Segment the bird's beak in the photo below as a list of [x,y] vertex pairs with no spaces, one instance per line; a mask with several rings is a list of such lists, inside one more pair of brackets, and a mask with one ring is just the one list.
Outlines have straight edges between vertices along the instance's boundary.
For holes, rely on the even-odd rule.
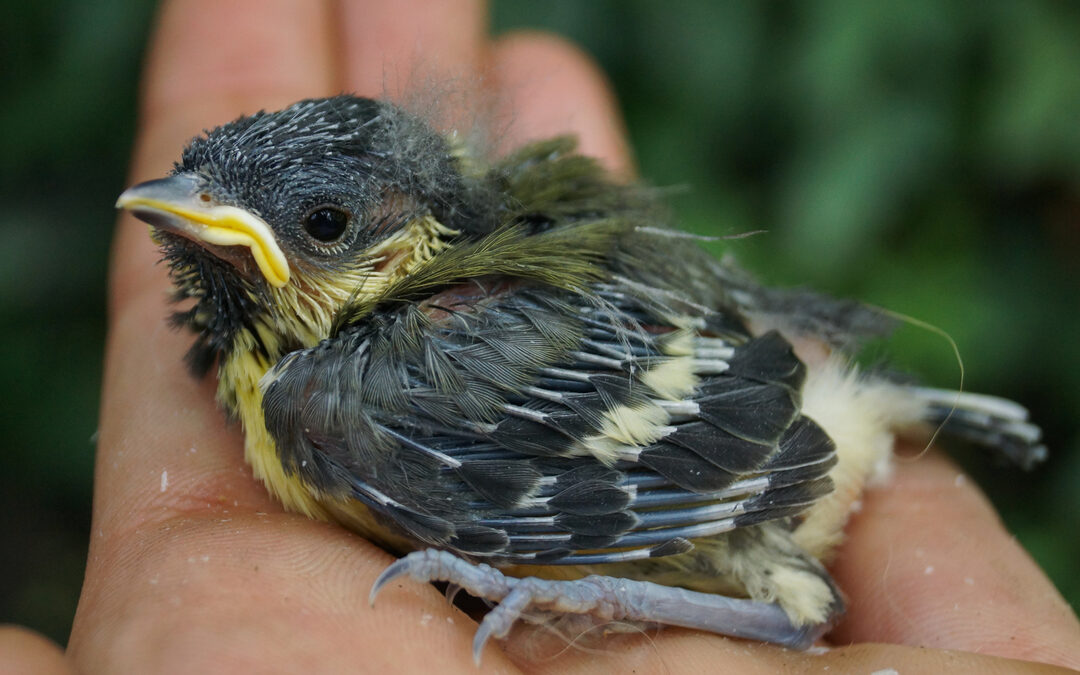
[[200,243],[217,246],[248,246],[256,264],[269,284],[275,287],[282,287],[289,281],[290,273],[287,259],[276,242],[272,229],[265,221],[248,211],[232,206],[220,204],[204,191],[198,177],[182,173],[165,178],[143,182],[128,189],[120,195],[115,207],[129,210],[135,216],[157,228],[179,234]]

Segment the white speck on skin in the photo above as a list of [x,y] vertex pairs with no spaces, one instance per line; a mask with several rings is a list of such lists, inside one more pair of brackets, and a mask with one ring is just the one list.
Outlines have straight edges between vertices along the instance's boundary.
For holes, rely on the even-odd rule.
[[964,578],[964,582],[966,585],[973,586],[975,582],[973,578],[969,577]]
[[197,448],[193,446],[189,448],[189,452],[193,454],[194,454],[197,452]]
[[210,560],[210,556],[205,554],[199,559],[203,562],[207,562]]
[[163,470],[160,477],[160,492],[166,492],[168,485],[168,475],[167,470]]
[[447,623],[452,624],[454,624],[454,620],[453,617],[448,616],[446,620],[447,620]]
[[149,579],[149,583],[152,585],[157,585],[159,581],[159,577],[155,576]]
[[881,669],[873,672],[869,675],[899,675],[899,671],[895,669],[891,668],[885,668],[887,669]]
[[433,614],[425,613],[421,617],[420,624],[423,626],[427,626],[433,618]]
[[954,486],[960,488],[958,487],[962,487],[967,483],[967,479],[965,474],[960,473],[955,477],[954,482]]
[[831,651],[830,648],[822,645],[814,646],[809,648],[804,651],[805,654],[814,655],[820,655],[828,653]]
[[934,568],[932,565],[928,565],[924,570],[924,575],[929,575],[933,574],[934,570]]
[[915,548],[914,553],[916,558],[923,558],[925,555],[925,550],[921,548]]
[[855,514],[859,513],[863,508],[863,503],[861,499],[856,499],[851,503],[850,508],[850,513]]

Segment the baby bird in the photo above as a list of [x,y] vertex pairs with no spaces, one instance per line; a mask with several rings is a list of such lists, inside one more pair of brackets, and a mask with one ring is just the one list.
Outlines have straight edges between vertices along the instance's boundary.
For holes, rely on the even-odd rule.
[[842,595],[821,563],[832,553],[865,482],[887,470],[895,432],[936,428],[996,450],[1026,468],[1046,453],[1023,408],[1003,399],[917,387],[853,368],[849,357],[861,338],[887,334],[893,321],[873,308],[808,292],[767,289],[672,228],[653,191],[613,180],[566,137],[535,143],[493,162],[472,155],[413,115],[387,102],[339,95],[239,118],[191,141],[171,175],[125,190],[117,204],[149,223],[184,307],[172,320],[196,335],[186,359],[196,377],[216,368],[218,401],[245,432],[245,456],[256,475],[286,508],[350,528],[404,557],[385,571],[371,594],[399,575],[450,582],[498,604],[482,621],[473,646],[477,659],[489,636],[503,637],[521,615],[588,614],[598,619],[678,625],[801,648],[811,645],[843,612]]

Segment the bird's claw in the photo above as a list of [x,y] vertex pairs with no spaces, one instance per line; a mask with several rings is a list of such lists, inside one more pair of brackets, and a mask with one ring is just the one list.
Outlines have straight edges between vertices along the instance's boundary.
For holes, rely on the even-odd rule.
[[482,620],[473,640],[473,657],[478,665],[484,646],[491,637],[504,638],[517,621],[533,611],[561,614],[587,615],[602,621],[627,621],[676,625],[739,637],[766,641],[796,649],[806,649],[828,628],[827,624],[794,626],[779,605],[686,590],[652,583],[605,576],[591,576],[575,580],[548,580],[531,577],[522,578],[508,577],[489,565],[472,563],[445,551],[429,549],[411,553],[391,565],[377,578],[370,595],[371,603],[387,583],[404,575],[421,582],[444,581],[460,587],[475,597],[498,603]]
[[473,657],[478,665],[484,646],[491,637],[504,638],[516,622],[530,610],[548,610],[562,613],[587,614],[606,620],[622,618],[626,615],[617,599],[618,590],[611,587],[612,582],[624,586],[625,581],[606,577],[593,577],[572,581],[553,581],[534,578],[510,578],[488,565],[471,563],[448,552],[429,549],[411,553],[393,563],[376,580],[369,597],[372,604],[378,594],[389,582],[406,575],[419,582],[444,581],[465,590],[473,596],[498,603],[482,620],[473,640]]
[[473,658],[479,664],[483,647],[491,637],[504,638],[516,622],[530,610],[547,610],[561,613],[588,614],[604,620],[631,618],[620,600],[616,583],[625,592],[627,583],[638,583],[606,577],[593,577],[572,581],[553,581],[536,578],[510,578],[488,565],[471,563],[448,552],[429,549],[411,553],[393,563],[376,580],[369,597],[372,604],[380,591],[390,582],[405,575],[419,582],[444,581],[461,588],[476,597],[498,603],[482,620],[473,640]]
[[376,579],[369,596],[369,602],[373,605],[376,597],[386,584],[404,575],[420,582],[445,581],[456,587],[463,589],[475,597],[501,603],[485,616],[474,637],[473,646],[473,658],[478,665],[483,647],[491,636],[504,637],[519,617],[523,609],[529,605],[527,601],[515,613],[511,607],[521,604],[519,599],[508,606],[503,600],[514,600],[512,590],[524,580],[506,576],[486,564],[474,564],[445,551],[428,549],[411,553],[393,563]]

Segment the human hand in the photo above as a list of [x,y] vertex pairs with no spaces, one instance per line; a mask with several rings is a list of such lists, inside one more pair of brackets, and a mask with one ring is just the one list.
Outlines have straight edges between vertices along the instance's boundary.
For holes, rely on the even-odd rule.
[[[168,279],[143,225],[123,215],[115,241],[110,297],[110,324],[95,488],[94,517],[87,575],[69,646],[68,664],[81,672],[194,672],[412,670],[476,672],[470,650],[475,624],[428,585],[394,584],[369,608],[366,594],[392,556],[338,527],[283,512],[244,465],[240,429],[227,425],[213,400],[214,383],[193,381],[180,360],[191,338],[166,326]],[[206,128],[261,108],[275,109],[304,97],[351,91],[372,96],[399,89],[415,65],[422,76],[448,73],[513,117],[507,140],[519,141],[575,130],[586,152],[627,173],[630,161],[613,102],[601,77],[583,56],[565,43],[535,34],[488,40],[482,3],[237,1],[177,0],[164,5],[146,73],[142,122],[131,182],[163,175],[187,139]],[[531,661],[514,647],[485,649],[483,668],[570,672],[731,670],[771,672],[830,667],[841,672],[885,669],[940,671],[1038,670],[1043,667],[995,658],[1032,659],[1080,667],[1080,625],[1050,583],[1002,527],[986,500],[947,461],[934,456],[901,463],[891,485],[868,493],[832,572],[849,597],[849,611],[829,642],[845,646],[814,655],[673,628],[648,635],[621,636],[598,653],[570,649],[553,659]],[[36,642],[11,640],[8,658],[48,651]]]

